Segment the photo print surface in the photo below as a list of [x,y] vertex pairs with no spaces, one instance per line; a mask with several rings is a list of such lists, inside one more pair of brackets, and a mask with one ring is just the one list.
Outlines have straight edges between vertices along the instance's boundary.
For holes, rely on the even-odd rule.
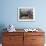
[[18,19],[21,21],[31,21],[35,19],[35,13],[34,8],[29,8],[25,7],[27,8],[19,8],[18,11]]

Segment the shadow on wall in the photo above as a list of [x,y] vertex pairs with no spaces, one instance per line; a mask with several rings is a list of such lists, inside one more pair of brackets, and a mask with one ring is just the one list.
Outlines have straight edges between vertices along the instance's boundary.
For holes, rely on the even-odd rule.
[[7,27],[3,24],[0,24],[0,43],[2,43],[2,36],[4,35],[1,33],[7,31],[3,29]]

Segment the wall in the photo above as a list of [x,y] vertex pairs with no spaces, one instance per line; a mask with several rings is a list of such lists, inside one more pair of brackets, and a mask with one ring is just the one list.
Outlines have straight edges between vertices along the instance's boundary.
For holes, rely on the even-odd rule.
[[[45,22],[46,18],[46,7],[45,3],[46,5],[46,0],[0,0],[1,8],[0,21],[0,26],[2,24],[6,26],[10,24],[12,24],[17,28],[27,28],[31,27],[29,28],[34,27],[39,27],[39,25],[42,27],[46,28],[46,20]],[[20,7],[24,7],[22,6],[27,7],[34,7],[36,12],[36,18],[35,22],[18,22],[17,19],[17,8]]]

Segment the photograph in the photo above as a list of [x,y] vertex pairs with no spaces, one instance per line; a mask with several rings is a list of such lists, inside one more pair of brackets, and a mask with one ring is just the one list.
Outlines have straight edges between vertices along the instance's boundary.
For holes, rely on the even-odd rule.
[[46,5],[46,0],[0,0],[0,46],[46,46],[46,6],[45,3]]
[[19,8],[18,9],[18,21],[34,21],[35,19],[35,9],[30,7],[21,7]]

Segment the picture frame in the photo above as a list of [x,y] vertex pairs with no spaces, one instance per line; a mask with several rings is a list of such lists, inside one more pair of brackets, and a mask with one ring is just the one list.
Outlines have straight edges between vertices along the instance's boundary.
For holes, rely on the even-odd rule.
[[35,8],[31,7],[19,7],[18,10],[18,21],[35,21]]

